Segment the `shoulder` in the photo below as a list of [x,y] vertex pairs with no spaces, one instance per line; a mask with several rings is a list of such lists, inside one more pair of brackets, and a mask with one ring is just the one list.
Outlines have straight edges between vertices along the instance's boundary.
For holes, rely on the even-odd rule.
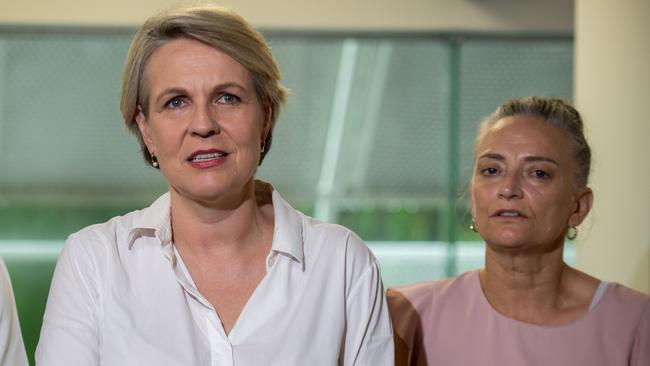
[[450,315],[458,313],[459,309],[466,306],[474,301],[480,293],[480,287],[477,282],[477,271],[471,271],[457,276],[442,280],[436,281],[423,282],[411,285],[389,288],[387,292],[388,305],[396,332],[408,332],[421,323],[429,323],[442,312]]
[[[617,283],[608,283],[607,287],[600,300],[585,318],[585,324],[589,324],[592,326],[604,327],[609,329],[610,334],[617,334],[617,339],[623,342],[632,338],[628,337],[641,337],[647,339],[650,335],[650,297],[646,295]],[[650,351],[648,355],[650,358]]]
[[103,223],[94,224],[86,227],[70,235],[67,239],[59,257],[58,263],[61,265],[67,263],[75,266],[90,267],[96,268],[101,267],[101,263],[106,263],[118,257],[120,253],[128,250],[129,242],[129,236],[134,227],[134,222],[144,214],[145,210],[136,210],[121,216],[114,217]]
[[447,325],[451,323],[456,328],[459,314],[458,309],[466,305],[466,300],[476,290],[477,272],[473,271],[443,280],[423,282],[410,285],[391,288],[387,290],[387,299],[394,332],[395,350],[397,364],[418,364],[426,358],[426,348],[430,346],[431,340],[438,337],[434,334],[445,334]]
[[147,232],[151,233],[164,230],[169,228],[169,223],[170,201],[169,193],[165,193],[152,203],[149,207],[139,210],[135,210],[120,216],[116,216],[105,222],[88,226],[75,233],[71,234],[66,243],[66,247],[74,248],[83,246],[84,247],[98,249],[108,247],[114,248],[127,246],[132,234],[141,234]]
[[355,256],[366,257],[374,259],[374,257],[362,239],[354,232],[350,229],[340,225],[329,223],[301,214],[303,221],[303,227],[305,236],[305,240],[326,243],[326,245],[332,249],[336,248],[347,251],[349,255]]
[[[409,333],[423,324],[430,324],[457,318],[463,316],[465,309],[479,303],[482,293],[478,284],[477,271],[470,271],[454,277],[437,281],[423,282],[411,285],[389,288],[386,295],[389,309],[396,333]],[[444,314],[444,319],[439,318]]]
[[607,313],[617,312],[615,313],[625,314],[626,317],[633,317],[638,319],[645,318],[650,318],[650,296],[647,295],[617,283],[610,283],[599,305],[603,307]]
[[391,312],[395,311],[398,312],[403,309],[407,308],[411,308],[419,313],[428,311],[434,304],[440,305],[450,302],[452,303],[472,295],[476,286],[476,281],[477,271],[470,271],[457,276],[441,280],[422,282],[410,285],[389,288],[387,292],[387,296]]
[[354,277],[361,276],[363,272],[378,271],[378,267],[376,259],[374,255],[362,239],[355,233],[351,230],[343,226],[324,222],[301,214],[303,221],[303,240],[306,257],[310,254],[314,257],[338,262],[346,268]]
[[126,254],[129,249],[128,244],[129,230],[134,219],[139,215],[141,211],[135,211],[122,216],[114,217],[106,222],[86,227],[70,235],[58,257],[52,281],[50,292],[50,299],[53,293],[58,293],[56,301],[65,301],[65,296],[72,296],[70,291],[76,291],[80,294],[85,293],[92,299],[98,299],[107,283],[116,272],[115,271],[125,265]]
[[635,306],[646,307],[650,305],[650,296],[647,295],[618,283],[609,283],[608,289],[607,296],[617,303],[626,304],[629,306]]
[[[337,269],[346,276],[346,282],[351,285],[358,283],[360,279],[379,276],[379,265],[375,256],[362,239],[351,230],[340,225],[327,223],[301,214],[303,218],[303,242],[306,262],[312,261],[319,262],[320,265],[326,265],[331,273]],[[379,280],[375,277],[374,282]]]
[[142,214],[142,210],[138,210],[126,214],[122,216],[116,216],[105,222],[91,225],[84,228],[70,235],[66,242],[66,247],[71,247],[77,249],[80,247],[90,247],[95,248],[105,246],[112,246],[117,245],[122,242],[126,242],[126,238],[133,226],[132,224],[135,219]]
[[328,223],[318,219],[310,217],[293,208],[274,190],[272,194],[275,218],[273,248],[290,252],[294,257],[299,258],[303,261],[304,270],[331,283],[336,283],[341,278],[344,282],[348,293],[359,284],[368,283],[380,284],[378,264],[375,257],[363,241],[351,230],[340,225]]
[[7,269],[3,259],[0,256],[0,314],[5,315],[6,307],[10,305],[13,306],[13,294],[10,277]]
[[342,280],[345,285],[345,293],[352,294],[366,286],[374,287],[382,287],[381,282],[379,265],[375,256],[359,236],[351,230],[343,226],[324,222],[299,213],[302,223],[302,243],[306,268],[314,273],[319,273],[329,281],[338,282]]
[[[650,324],[650,296],[616,283],[609,283],[605,293],[595,309],[593,319],[599,323],[604,323],[609,333],[614,336],[629,352],[629,365],[646,365],[650,364]],[[623,340],[630,339],[631,345]]]

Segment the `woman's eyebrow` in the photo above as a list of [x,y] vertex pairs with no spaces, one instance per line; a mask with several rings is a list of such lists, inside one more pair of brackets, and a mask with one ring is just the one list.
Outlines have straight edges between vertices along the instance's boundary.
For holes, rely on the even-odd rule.
[[529,162],[548,162],[553,164],[557,166],[559,166],[559,164],[553,159],[548,157],[542,156],[528,156],[524,158],[524,161]]
[[[555,165],[560,166],[554,159],[544,156],[531,155],[524,157],[524,162],[548,162]],[[503,155],[496,153],[486,153],[480,156],[479,156],[477,160],[484,159],[490,159],[500,161],[505,161],[505,157]]]
[[155,105],[161,102],[161,100],[166,98],[166,96],[171,95],[186,95],[187,93],[186,89],[176,87],[173,87],[165,89],[156,97],[155,101]]
[[214,87],[216,88],[213,89],[217,90],[221,89],[234,88],[232,87],[239,89],[244,92],[248,91],[247,90],[244,86],[236,82],[225,82],[227,83],[220,84]]
[[504,161],[505,159],[505,157],[503,155],[495,153],[486,153],[478,157],[478,159],[491,159],[500,161]]

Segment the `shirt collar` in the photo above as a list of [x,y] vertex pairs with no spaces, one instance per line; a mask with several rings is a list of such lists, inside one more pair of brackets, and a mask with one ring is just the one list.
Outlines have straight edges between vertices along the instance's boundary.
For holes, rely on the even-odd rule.
[[274,213],[274,236],[271,250],[275,252],[283,253],[287,254],[295,259],[304,267],[304,248],[302,218],[299,213],[288,204],[272,186],[272,198]]
[[[273,252],[287,254],[299,262],[304,270],[304,250],[302,218],[300,214],[288,204],[270,184],[256,180],[256,185],[263,189],[269,189],[272,193],[272,201],[274,213],[274,233],[271,250]],[[131,249],[137,239],[142,236],[156,236],[163,245],[171,243],[170,200],[170,195],[168,191],[161,196],[150,206],[144,209],[134,218],[132,226],[128,236],[128,248]]]
[[163,244],[171,242],[170,209],[170,194],[167,192],[161,196],[150,206],[140,211],[138,215],[134,218],[131,229],[128,236],[128,248],[131,249],[136,239],[142,236],[154,236],[160,239]]

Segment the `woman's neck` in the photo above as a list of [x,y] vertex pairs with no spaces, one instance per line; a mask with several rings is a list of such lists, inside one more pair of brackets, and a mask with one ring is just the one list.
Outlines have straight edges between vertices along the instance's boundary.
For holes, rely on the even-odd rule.
[[574,269],[565,264],[562,258],[564,246],[560,245],[549,253],[518,253],[495,251],[488,246],[486,250],[486,266],[479,274],[482,288],[489,303],[498,311],[508,317],[521,321],[534,324],[553,325],[567,324],[581,317],[587,310],[598,283],[596,279]]
[[172,191],[171,196],[171,223],[174,243],[178,246],[182,246],[185,252],[189,250],[198,253],[211,253],[218,252],[223,255],[234,254],[238,252],[247,250],[249,246],[268,241],[267,236],[272,235],[273,221],[273,214],[272,203],[257,200],[255,189],[256,182],[252,181],[247,184],[241,190],[218,202],[207,203],[194,201]]

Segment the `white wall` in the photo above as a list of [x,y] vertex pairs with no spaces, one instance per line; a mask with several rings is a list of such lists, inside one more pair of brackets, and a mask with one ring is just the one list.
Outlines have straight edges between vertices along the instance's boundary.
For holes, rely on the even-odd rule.
[[576,29],[575,94],[577,107],[583,114],[589,129],[588,137],[592,145],[594,158],[592,184],[595,194],[595,207],[585,228],[585,235],[578,245],[577,262],[579,267],[605,280],[617,281],[642,291],[650,292],[650,40],[650,0],[625,0],[614,3],[607,0],[577,0],[576,5]]
[[[573,0],[405,0],[317,0],[224,0],[215,3],[231,7],[257,26],[264,28],[300,29],[395,30],[452,30],[505,31],[518,30],[541,31],[571,31],[573,27]],[[0,3],[0,23],[84,25],[137,25],[156,10],[177,2],[166,0],[3,0]]]

